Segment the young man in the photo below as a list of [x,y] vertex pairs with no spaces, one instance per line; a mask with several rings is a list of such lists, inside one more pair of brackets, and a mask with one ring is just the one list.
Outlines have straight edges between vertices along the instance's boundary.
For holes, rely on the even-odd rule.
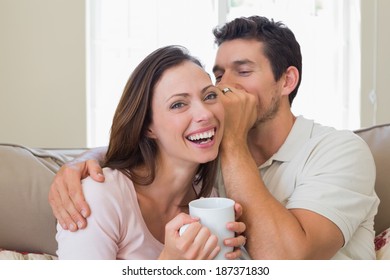
[[[246,235],[248,239],[246,247],[252,259],[375,259],[373,222],[379,202],[374,190],[375,168],[372,156],[364,141],[348,131],[340,131],[317,124],[300,116],[296,118],[291,111],[291,105],[297,93],[301,78],[302,60],[299,45],[293,33],[286,26],[255,15],[247,18],[238,18],[213,31],[219,47],[213,70],[217,84],[225,94],[222,99],[225,109],[225,130],[220,150],[222,178],[219,183],[221,191],[225,190],[227,195],[243,205],[244,212],[241,217],[247,226]],[[86,217],[91,213],[83,198],[79,180],[89,174],[98,180],[104,179],[96,175],[101,172],[96,160],[70,164],[62,168],[53,183],[49,197],[54,213],[61,223],[73,230],[86,226],[86,222],[79,213]]]

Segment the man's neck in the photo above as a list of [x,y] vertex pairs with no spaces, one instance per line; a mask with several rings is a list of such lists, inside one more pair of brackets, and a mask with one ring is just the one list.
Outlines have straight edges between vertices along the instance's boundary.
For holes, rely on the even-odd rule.
[[283,144],[287,138],[294,124],[296,117],[291,113],[284,115],[280,115],[273,119],[263,123],[259,124],[251,130],[248,134],[248,146],[251,153],[256,162],[257,166],[261,165],[274,155],[280,148]]

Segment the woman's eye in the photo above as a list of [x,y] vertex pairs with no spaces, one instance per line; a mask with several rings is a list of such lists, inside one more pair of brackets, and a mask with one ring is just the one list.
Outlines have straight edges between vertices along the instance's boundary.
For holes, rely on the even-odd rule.
[[177,103],[173,103],[170,108],[173,109],[178,109],[184,106],[184,103],[180,102],[175,102]]
[[205,98],[205,100],[209,100],[216,99],[218,95],[218,94],[214,92],[210,92],[212,93],[207,94]]

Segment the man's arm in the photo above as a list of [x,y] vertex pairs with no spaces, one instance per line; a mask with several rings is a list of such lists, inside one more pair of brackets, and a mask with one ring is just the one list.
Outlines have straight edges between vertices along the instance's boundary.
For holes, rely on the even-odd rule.
[[231,145],[224,147],[220,157],[227,196],[244,205],[245,210],[241,218],[246,223],[247,249],[250,255],[254,259],[329,259],[343,246],[343,236],[337,226],[325,217],[310,211],[301,209],[288,210],[269,193],[260,176],[256,165],[250,153],[246,147],[245,143]]
[[260,175],[255,161],[248,147],[247,140],[247,135],[254,122],[256,116],[253,96],[235,89],[223,98],[226,115],[225,131],[221,146],[221,167],[227,196],[242,204],[244,209],[242,220],[247,225],[246,235],[248,239],[246,247],[252,259],[329,259],[343,246],[344,239],[340,229],[332,222],[323,216],[307,210],[300,209],[288,210],[268,191]]
[[95,181],[102,182],[105,180],[100,165],[103,161],[108,147],[100,147],[89,150],[78,157],[62,166],[56,175],[50,187],[48,199],[55,217],[56,217],[60,225],[66,230],[75,231],[86,227],[87,223],[86,219],[90,214],[90,208],[84,197],[81,184],[81,180],[90,175]]

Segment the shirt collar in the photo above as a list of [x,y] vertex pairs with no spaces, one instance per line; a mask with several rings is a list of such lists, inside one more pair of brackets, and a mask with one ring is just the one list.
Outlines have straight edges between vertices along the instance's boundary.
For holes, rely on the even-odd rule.
[[270,165],[273,160],[284,162],[291,161],[293,158],[311,137],[314,125],[314,121],[306,119],[302,116],[298,116],[295,121],[291,130],[282,146],[279,149],[270,159],[266,161],[263,165]]

